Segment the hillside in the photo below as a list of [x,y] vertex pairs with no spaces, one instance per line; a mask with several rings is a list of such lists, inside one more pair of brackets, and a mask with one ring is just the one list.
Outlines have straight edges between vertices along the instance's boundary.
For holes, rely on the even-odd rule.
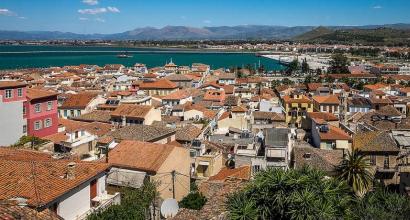
[[292,39],[299,41],[313,43],[327,43],[334,44],[338,43],[343,44],[354,44],[377,45],[410,45],[410,29],[400,28],[401,29],[386,28],[386,27],[371,29],[361,29],[357,28],[351,29],[332,29],[320,27],[311,31],[298,36]]
[[331,26],[327,27],[301,26],[290,27],[286,26],[256,25],[223,26],[213,27],[204,27],[172,26],[166,26],[162,28],[148,27],[138,28],[120,33],[108,34],[78,34],[69,32],[47,31],[0,31],[0,40],[288,40],[292,39],[300,41],[329,42],[349,42],[353,41],[362,42],[399,42],[408,36],[410,25],[406,24],[389,24],[385,25],[370,25],[357,27],[347,26]]

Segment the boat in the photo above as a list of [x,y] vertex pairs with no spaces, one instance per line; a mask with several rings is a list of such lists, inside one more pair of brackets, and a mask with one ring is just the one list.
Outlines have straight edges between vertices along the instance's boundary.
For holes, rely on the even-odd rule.
[[117,55],[117,58],[132,58],[133,56],[131,54],[127,53],[121,53]]

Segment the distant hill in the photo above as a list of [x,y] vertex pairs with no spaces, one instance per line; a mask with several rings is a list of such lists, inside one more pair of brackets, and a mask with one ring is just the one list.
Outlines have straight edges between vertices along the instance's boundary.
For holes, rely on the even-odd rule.
[[326,35],[334,33],[334,30],[321,26],[307,32],[295,37],[294,40],[298,40],[302,41],[313,40],[321,37]]
[[395,26],[384,27],[380,27],[376,26],[372,28],[369,27],[361,28],[340,29],[320,27],[295,37],[293,39],[297,41],[301,41],[311,43],[350,43],[372,45],[384,45],[388,44],[397,45],[410,45],[410,27],[407,25],[400,25],[393,28]]
[[[290,39],[297,40],[314,40],[319,42],[336,39],[336,41],[343,39],[349,40],[355,36],[360,36],[360,38],[366,38],[365,35],[371,34],[374,29],[379,34],[384,28],[386,33],[382,34],[383,38],[395,38],[395,35],[404,36],[403,32],[410,30],[410,24],[388,24],[386,25],[348,26],[331,26],[327,27],[299,26],[290,27],[284,26],[254,25],[224,26],[212,27],[204,27],[200,28],[183,26],[168,26],[161,28],[148,27],[140,28],[120,33],[110,34],[78,34],[69,32],[31,31],[0,31],[0,40],[248,40],[252,39],[267,40],[286,40]],[[357,33],[359,29],[364,33]],[[372,39],[365,39],[367,41]],[[392,31],[386,31],[387,29]]]

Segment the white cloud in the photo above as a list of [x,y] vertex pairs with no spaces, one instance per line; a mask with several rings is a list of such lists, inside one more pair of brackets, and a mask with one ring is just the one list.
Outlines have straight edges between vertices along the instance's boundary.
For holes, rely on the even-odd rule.
[[95,21],[104,23],[106,21],[104,19],[100,18],[96,18]]
[[373,5],[373,9],[382,9],[382,6],[378,5],[374,6]]
[[98,0],[84,0],[82,1],[84,4],[93,5],[97,5],[99,3]]
[[16,14],[8,9],[2,8],[0,8],[0,15],[9,16],[16,16]]
[[186,20],[186,16],[183,15],[179,17],[183,20]]
[[27,18],[23,16],[20,16],[17,18],[22,19],[27,19]]
[[81,14],[88,14],[93,15],[105,13],[109,12],[114,13],[118,13],[121,11],[118,8],[114,7],[110,7],[104,8],[105,7],[101,8],[85,9],[80,9],[77,11]]
[[80,9],[77,11],[81,14],[89,14],[93,15],[102,13],[106,13],[107,11],[107,9],[105,8],[95,8],[93,9]]
[[80,17],[79,20],[82,21],[86,21],[90,19],[84,17]]
[[108,5],[107,10],[114,13],[119,13],[120,11],[118,8],[109,6]]
[[203,23],[207,24],[211,24],[212,22],[209,20],[204,20]]

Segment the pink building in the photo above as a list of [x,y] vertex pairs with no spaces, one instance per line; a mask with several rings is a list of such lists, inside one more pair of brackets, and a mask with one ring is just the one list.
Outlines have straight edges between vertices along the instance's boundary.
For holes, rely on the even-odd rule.
[[58,122],[57,99],[57,93],[39,89],[29,88],[31,89],[27,89],[27,100],[24,105],[23,113],[27,120],[27,135],[31,136],[42,137],[54,134],[58,132]]

